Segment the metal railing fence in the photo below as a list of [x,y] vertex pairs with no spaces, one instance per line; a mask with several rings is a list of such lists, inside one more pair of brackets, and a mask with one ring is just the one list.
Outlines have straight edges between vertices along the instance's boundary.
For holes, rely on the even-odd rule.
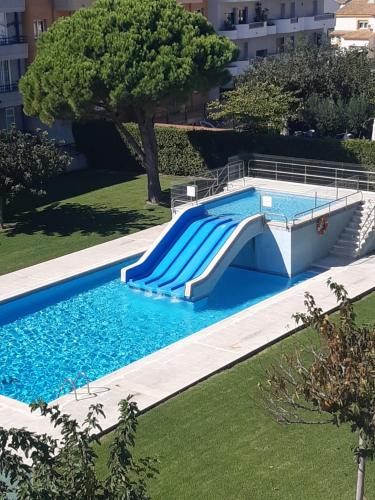
[[209,171],[186,182],[173,184],[171,188],[171,206],[173,214],[181,205],[196,203],[225,191],[229,191],[241,189],[251,183],[251,178],[257,177],[261,178],[305,184],[312,187],[304,193],[298,193],[305,196],[318,197],[334,198],[324,203],[316,204],[313,208],[297,214],[291,220],[281,213],[273,213],[260,209],[268,220],[285,222],[285,225],[291,227],[303,219],[312,219],[317,216],[323,211],[328,214],[339,208],[345,208],[350,204],[364,200],[362,191],[375,191],[375,172],[360,169],[359,165],[351,164],[341,165],[331,162],[317,162],[284,157],[271,157],[264,155],[256,155],[246,163],[242,160],[234,161],[221,168]]
[[7,93],[15,92],[18,91],[18,82],[14,82],[16,83],[10,83],[2,85],[0,85],[0,94]]
[[363,223],[361,227],[361,231],[359,240],[358,244],[360,249],[364,244],[368,236],[375,228],[375,204],[374,204],[368,215]]
[[1,36],[0,39],[0,46],[7,45],[22,44],[27,43],[27,41],[26,37],[19,35],[15,35],[17,36],[7,37]]
[[276,157],[264,155],[255,155],[248,162],[248,177],[259,177],[268,179],[318,185],[322,186],[333,187],[337,189],[348,189],[370,191],[375,191],[375,172],[368,170],[363,170],[361,166],[354,164],[347,164],[331,162],[302,159],[283,157]]
[[174,214],[177,208],[182,205],[189,203],[196,203],[204,199],[215,195],[227,190],[233,190],[246,186],[247,166],[243,160],[232,162],[221,168],[208,171],[200,176],[183,183],[176,183],[171,186],[171,209]]
[[349,204],[353,203],[356,201],[363,201],[363,195],[362,191],[356,191],[340,198],[337,198],[333,200],[304,211],[295,214],[292,223],[293,226],[298,222],[305,217],[310,216],[309,219],[313,219],[323,210],[325,214],[330,215],[332,209],[347,208]]

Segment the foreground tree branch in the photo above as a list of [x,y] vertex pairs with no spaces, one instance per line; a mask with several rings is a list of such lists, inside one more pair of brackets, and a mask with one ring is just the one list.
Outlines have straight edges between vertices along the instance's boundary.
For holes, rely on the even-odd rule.
[[278,422],[285,424],[333,424],[338,427],[346,423],[350,424],[350,430],[358,435],[358,445],[354,451],[358,471],[357,482],[356,500],[363,500],[364,496],[365,468],[366,460],[374,458],[375,442],[375,326],[358,324],[353,306],[344,287],[329,280],[328,285],[335,295],[339,305],[338,317],[330,317],[324,314],[311,294],[306,293],[305,298],[306,313],[299,313],[294,316],[297,322],[314,328],[320,337],[322,344],[320,349],[313,348],[301,350],[292,356],[283,356],[279,363],[267,370],[267,381],[260,385],[263,404]]
[[[98,479],[95,469],[95,464],[98,457],[93,444],[101,445],[96,436],[101,430],[98,417],[105,417],[102,404],[92,405],[82,426],[68,415],[62,413],[58,406],[50,407],[42,402],[31,405],[32,411],[40,411],[41,415],[49,419],[52,425],[59,430],[62,437],[59,441],[46,434],[37,434],[24,429],[0,429],[0,474],[3,479],[0,483],[0,494],[14,494],[19,500],[34,499],[48,499],[97,500],[113,499],[148,500],[147,483],[157,472],[155,460],[148,457],[136,460],[133,455],[137,425],[137,406],[129,397],[119,403],[120,418],[110,449],[108,463],[109,475],[104,479]],[[22,456],[30,461],[25,463]]]

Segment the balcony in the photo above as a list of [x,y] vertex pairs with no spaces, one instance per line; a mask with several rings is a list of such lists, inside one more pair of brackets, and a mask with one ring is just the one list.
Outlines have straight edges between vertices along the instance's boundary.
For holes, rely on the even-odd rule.
[[232,76],[233,77],[237,77],[239,76],[247,70],[249,69],[250,63],[249,59],[245,59],[241,60],[238,60],[231,63],[227,68]]
[[19,36],[13,37],[0,37],[0,60],[9,59],[7,60],[22,59],[27,59],[28,55],[28,46],[25,37]]
[[0,110],[9,107],[14,107],[22,105],[22,97],[18,90],[18,83],[9,83],[11,84],[0,85]]
[[272,23],[266,21],[264,22],[255,22],[247,24],[237,24],[227,28],[223,27],[223,29],[218,33],[227,37],[232,40],[238,40],[252,38],[262,37],[276,34],[276,26]]
[[320,30],[322,29],[326,31],[329,29],[334,28],[335,22],[335,18],[334,14],[330,13],[324,13],[316,16],[300,17],[285,19],[277,19],[273,20],[276,26],[277,34],[287,34],[295,32],[314,30]]
[[331,13],[324,13],[314,16],[289,18],[283,19],[274,19],[263,22],[255,22],[243,24],[230,24],[230,22],[224,22],[219,34],[227,37],[232,40],[239,40],[256,38],[279,34],[287,34],[295,32],[314,30],[322,30],[326,31],[334,27],[335,21],[335,16]]
[[25,10],[25,0],[0,0],[0,12],[12,12],[10,13],[17,12],[24,12]]
[[56,11],[74,11],[78,10],[82,8],[88,7],[92,4],[93,0],[54,0],[54,7]]

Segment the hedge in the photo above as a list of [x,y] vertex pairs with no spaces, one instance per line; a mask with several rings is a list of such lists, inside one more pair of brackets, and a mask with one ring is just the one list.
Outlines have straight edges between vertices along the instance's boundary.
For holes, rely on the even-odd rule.
[[[375,170],[375,143],[367,140],[356,139],[348,141],[340,141],[333,139],[312,139],[300,137],[286,137],[278,135],[254,135],[246,132],[199,130],[161,126],[156,126],[156,131],[159,148],[159,167],[161,173],[177,175],[197,175],[206,169],[216,168],[225,165],[229,156],[240,155],[248,156],[253,153],[325,160],[330,161],[362,164],[371,170]],[[116,129],[108,124],[100,125],[98,121],[95,125],[90,124],[75,126],[75,131],[78,147],[88,156],[89,164],[95,168],[101,161],[111,168],[121,168],[125,165],[129,168],[135,168],[138,164],[118,135]],[[128,129],[139,138],[138,127],[133,124],[127,124]]]

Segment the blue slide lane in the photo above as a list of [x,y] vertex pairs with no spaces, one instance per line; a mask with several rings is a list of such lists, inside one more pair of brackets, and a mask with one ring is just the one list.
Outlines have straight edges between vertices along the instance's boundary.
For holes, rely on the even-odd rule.
[[156,267],[153,272],[142,281],[142,284],[149,285],[163,278],[164,275],[170,271],[172,266],[175,270],[180,263],[183,265],[189,245],[193,247],[198,243],[196,242],[203,233],[210,229],[209,223],[218,220],[218,217],[212,216],[208,216],[200,219],[190,224],[187,228],[178,238],[167,253]]
[[201,216],[182,226],[180,231],[175,236],[174,240],[160,257],[152,269],[145,269],[129,282],[130,286],[144,290],[174,296],[183,297],[186,282],[201,275],[209,265],[235,229],[239,222],[227,217],[212,216],[202,213]]

